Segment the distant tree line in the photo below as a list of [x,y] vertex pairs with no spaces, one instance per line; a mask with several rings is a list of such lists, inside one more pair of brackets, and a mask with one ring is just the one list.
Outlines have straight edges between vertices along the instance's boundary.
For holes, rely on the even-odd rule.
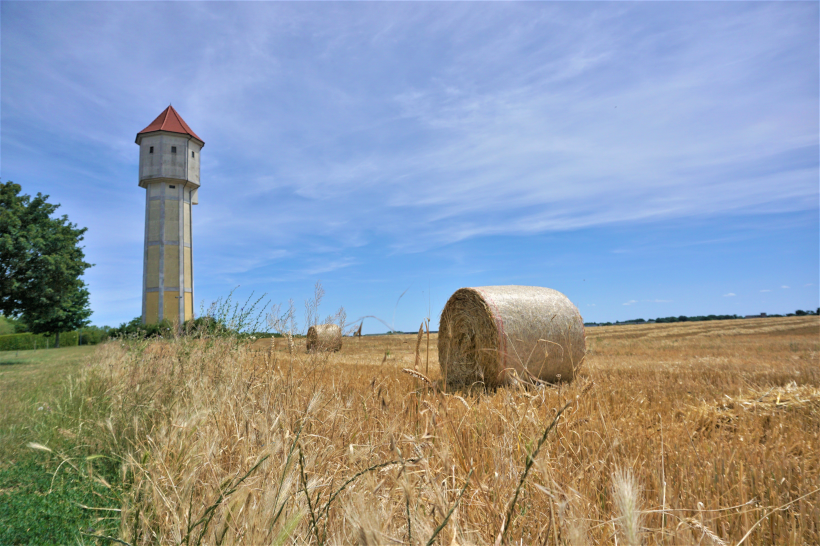
[[[735,315],[719,315],[691,316],[663,317],[646,320],[641,318],[624,321],[593,323],[584,323],[587,325],[598,325],[602,326],[640,324],[653,323],[697,322],[701,321],[742,319],[746,317],[734,314]],[[789,313],[785,315],[775,314],[770,314],[764,315],[768,318],[772,317],[820,315],[820,307],[814,311],[808,310],[797,310],[793,313]]]
[[694,316],[690,317],[686,316],[670,317],[664,317],[655,319],[655,322],[660,323],[685,322],[690,322],[716,320],[729,320],[743,318],[742,316],[734,315],[708,315],[704,316]]

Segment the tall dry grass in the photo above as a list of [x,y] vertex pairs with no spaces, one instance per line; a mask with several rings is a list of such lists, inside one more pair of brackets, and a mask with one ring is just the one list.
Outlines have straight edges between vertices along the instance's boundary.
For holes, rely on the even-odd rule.
[[[350,544],[593,544],[820,544],[820,324],[816,317],[783,319],[588,329],[587,365],[574,383],[538,389],[506,388],[491,392],[440,392],[433,334],[428,374],[432,383],[400,370],[414,367],[418,353],[427,367],[426,348],[415,335],[347,338],[341,353],[306,354],[302,339],[291,353],[286,345],[260,340],[258,347],[223,339],[158,341],[148,344],[117,342],[100,346],[82,381],[105,393],[95,402],[111,408],[104,422],[83,424],[106,432],[99,447],[122,458],[126,484],[120,539],[131,544]],[[531,458],[551,422],[556,421],[535,457]]]

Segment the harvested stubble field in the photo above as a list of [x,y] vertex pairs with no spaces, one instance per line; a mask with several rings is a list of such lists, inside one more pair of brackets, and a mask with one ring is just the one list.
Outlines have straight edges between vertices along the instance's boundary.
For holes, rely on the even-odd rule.
[[[345,339],[340,353],[305,354],[303,339],[291,356],[283,340],[239,344],[226,340],[180,340],[142,344],[115,342],[100,347],[80,383],[96,404],[106,403],[108,416],[97,424],[97,449],[123,457],[125,490],[120,535],[127,543],[293,544],[494,544],[819,544],[820,536],[820,321],[817,317],[785,318],[589,328],[587,332],[588,355],[578,379],[569,385],[446,392],[439,379],[435,335],[424,337],[418,351],[414,334]],[[527,460],[560,410],[566,405],[532,463]],[[433,384],[401,371],[417,365],[428,376]]]

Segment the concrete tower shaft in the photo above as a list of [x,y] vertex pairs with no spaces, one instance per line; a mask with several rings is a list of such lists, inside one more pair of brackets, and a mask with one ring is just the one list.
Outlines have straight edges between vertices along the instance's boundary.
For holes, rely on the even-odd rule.
[[139,186],[146,189],[146,209],[142,306],[143,323],[155,323],[164,319],[179,323],[193,318],[194,287],[193,272],[192,205],[198,204],[198,189],[200,185],[200,152],[204,143],[187,125],[170,105],[156,120],[137,135],[136,142],[140,147]]

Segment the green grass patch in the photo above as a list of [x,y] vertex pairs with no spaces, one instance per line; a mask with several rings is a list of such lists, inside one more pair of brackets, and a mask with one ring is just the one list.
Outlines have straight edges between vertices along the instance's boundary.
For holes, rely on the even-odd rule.
[[109,536],[116,536],[119,523],[119,504],[113,490],[107,483],[116,482],[117,472],[113,465],[97,463],[83,459],[72,466],[63,462],[58,456],[36,452],[27,456],[19,457],[15,463],[0,469],[0,544],[17,545],[57,545],[82,543],[91,544],[96,540],[86,535],[103,534]]
[[0,352],[0,398],[3,402],[3,410],[0,414],[0,465],[11,461],[23,451],[27,442],[49,443],[59,434],[53,425],[59,425],[68,415],[54,416],[54,408],[61,406],[69,392],[71,377],[79,374],[81,363],[93,353],[95,347],[82,346],[57,349]]
[[[90,407],[77,390],[76,378],[84,361],[92,356],[95,347],[82,346],[48,350],[0,352],[0,398],[3,402],[3,410],[0,414],[0,544],[94,544],[96,540],[82,533],[116,535],[119,519],[118,509],[119,464],[92,452],[93,445],[78,426],[81,419],[92,417]],[[27,447],[31,442],[46,446],[52,451]]]

